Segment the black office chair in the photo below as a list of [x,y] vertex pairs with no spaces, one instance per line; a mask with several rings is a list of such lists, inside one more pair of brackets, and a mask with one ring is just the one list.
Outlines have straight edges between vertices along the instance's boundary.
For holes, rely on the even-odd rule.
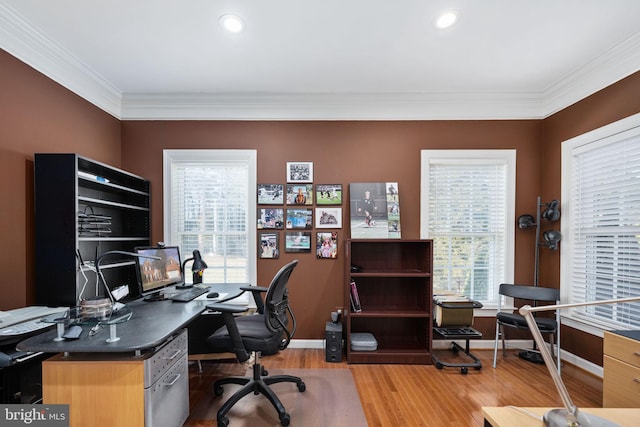
[[[295,382],[300,393],[306,391],[306,386],[301,378],[288,375],[279,375],[268,377],[259,360],[261,354],[270,355],[286,349],[296,329],[296,320],[289,305],[287,284],[290,276],[299,261],[294,260],[280,269],[274,277],[266,292],[264,303],[256,301],[258,307],[264,307],[264,314],[234,316],[234,313],[241,313],[247,309],[226,304],[209,304],[208,308],[222,313],[226,324],[206,339],[212,351],[217,353],[234,352],[239,362],[246,362],[250,357],[250,353],[254,353],[253,377],[230,377],[217,380],[214,384],[214,392],[217,397],[223,394],[223,384],[236,384],[244,386],[237,391],[222,405],[217,414],[218,427],[226,427],[229,422],[227,414],[232,407],[245,396],[251,393],[267,397],[278,413],[281,425],[289,426],[290,416],[279,399],[268,385],[281,382]],[[260,299],[260,292],[263,288],[256,288],[252,294]]]
[[[515,310],[503,311],[503,297],[511,297],[515,299],[527,300],[529,304],[533,306],[539,302],[559,304],[559,293],[558,289],[535,286],[511,284],[501,284],[499,288],[499,293],[500,297],[499,302],[498,311],[496,315],[496,334],[494,346],[494,350],[493,367],[496,368],[497,363],[498,343],[502,339],[503,357],[506,357],[505,327],[518,329],[529,330],[528,325],[524,317]],[[554,356],[554,334],[558,345],[557,360],[557,368],[560,373],[560,338],[559,327],[560,323],[559,310],[555,310],[555,318],[543,317],[536,317],[536,322],[541,333],[549,336],[549,343],[552,356]]]

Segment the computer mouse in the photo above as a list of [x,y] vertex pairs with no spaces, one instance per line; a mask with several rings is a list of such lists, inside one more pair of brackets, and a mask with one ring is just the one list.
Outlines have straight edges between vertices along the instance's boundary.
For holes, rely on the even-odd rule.
[[215,298],[219,297],[219,293],[217,292],[209,292],[211,293],[207,294],[206,298]]

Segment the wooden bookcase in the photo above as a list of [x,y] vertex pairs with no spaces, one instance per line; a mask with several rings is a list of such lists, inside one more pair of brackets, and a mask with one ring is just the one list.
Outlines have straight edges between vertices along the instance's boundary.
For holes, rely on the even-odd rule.
[[[346,240],[345,249],[346,254],[344,288],[345,314],[345,339],[346,355],[348,363],[386,363],[431,364],[432,338],[432,240],[380,239]],[[370,332],[377,340],[377,349],[373,351],[352,351],[350,343],[352,332]],[[355,281],[361,305],[361,312],[353,312],[350,301],[351,280]],[[352,266],[357,266],[359,271],[352,271]]]
[[[89,268],[81,267],[78,252],[85,263],[95,262],[97,257],[108,251],[115,250],[131,252],[135,246],[150,246],[150,181],[122,170],[74,154],[58,153],[36,153],[34,165],[35,219],[35,278],[36,300],[37,305],[60,306],[76,306],[86,277],[87,283],[83,297],[95,296],[96,290],[96,273]],[[123,255],[106,257],[100,265],[110,289],[128,283],[132,296],[138,292],[133,258]],[[86,214],[94,214],[88,221]]]

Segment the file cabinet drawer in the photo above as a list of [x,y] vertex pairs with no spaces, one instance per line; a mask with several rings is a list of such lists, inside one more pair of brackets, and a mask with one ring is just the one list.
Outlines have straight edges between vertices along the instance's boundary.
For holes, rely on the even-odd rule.
[[640,368],[629,364],[609,356],[605,355],[603,361],[604,372],[605,372],[603,383],[603,407],[640,407]]
[[615,333],[605,332],[604,339],[604,354],[611,357],[640,368],[640,341],[629,338]]

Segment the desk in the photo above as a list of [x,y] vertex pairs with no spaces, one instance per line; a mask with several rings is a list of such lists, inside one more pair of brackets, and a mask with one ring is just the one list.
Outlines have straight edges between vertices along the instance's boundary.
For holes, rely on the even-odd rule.
[[[117,326],[118,341],[108,343],[109,331],[107,326],[94,336],[89,335],[90,325],[83,325],[83,333],[79,339],[70,341],[54,341],[57,331],[50,331],[27,339],[18,344],[20,350],[60,353],[42,363],[43,403],[48,404],[69,404],[71,427],[94,425],[154,427],[158,426],[177,427],[183,424],[189,414],[189,403],[186,326],[201,315],[211,301],[204,299],[182,303],[169,300],[147,302],[139,300],[126,304],[133,314],[128,321]],[[240,284],[212,285],[212,291],[237,295]]]
[[[482,411],[484,418],[484,423],[485,427],[511,427],[515,426],[522,427],[544,427],[544,423],[541,419],[537,420],[515,408],[507,407],[483,407]],[[579,408],[581,412],[590,413],[605,418],[614,422],[623,427],[636,427],[640,418],[640,408]],[[528,407],[520,409],[534,413],[542,417],[542,415],[552,408]]]
[[[26,339],[17,345],[18,350],[54,353],[60,352],[71,353],[111,353],[134,352],[139,356],[143,350],[152,350],[197,318],[206,310],[206,305],[215,300],[197,299],[185,303],[166,300],[147,302],[139,299],[126,304],[132,313],[131,319],[117,326],[118,341],[108,343],[106,340],[109,336],[109,328],[105,326],[100,332],[93,336],[89,336],[90,325],[83,325],[83,333],[79,339],[75,340],[53,341],[58,333],[54,330]],[[211,291],[227,294],[225,300],[237,297],[242,293],[239,288],[248,284],[211,284]]]

